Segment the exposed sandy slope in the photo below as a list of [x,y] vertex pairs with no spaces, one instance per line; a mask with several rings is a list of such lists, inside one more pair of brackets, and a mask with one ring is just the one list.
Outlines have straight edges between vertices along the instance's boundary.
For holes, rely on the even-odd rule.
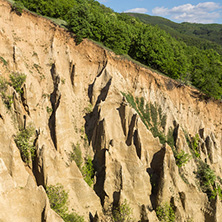
[[[0,221],[49,221],[47,222],[63,220],[49,208],[49,204],[44,187],[61,183],[69,193],[69,208],[84,216],[87,221],[97,213],[100,221],[111,221],[110,214],[110,209],[126,199],[133,210],[133,219],[145,221],[158,221],[154,208],[161,203],[170,202],[174,205],[176,216],[176,221],[222,221],[221,202],[217,200],[210,204],[206,195],[199,190],[194,172],[196,168],[195,160],[191,159],[182,169],[189,183],[184,182],[179,174],[171,148],[167,145],[160,144],[159,139],[154,137],[142,122],[135,110],[131,108],[120,92],[131,93],[136,97],[144,97],[146,103],[157,104],[167,116],[165,135],[171,126],[177,132],[175,137],[176,149],[190,153],[185,137],[184,130],[192,136],[198,133],[201,138],[199,145],[202,160],[206,161],[216,172],[218,176],[222,177],[222,163],[221,159],[222,137],[222,103],[209,100],[203,100],[195,89],[180,84],[168,78],[151,71],[123,58],[105,50],[89,40],[84,40],[80,45],[76,46],[74,40],[68,32],[44,18],[25,12],[20,17],[11,11],[11,7],[7,2],[0,0],[0,55],[7,63],[6,67],[0,60],[0,75],[8,79],[11,72],[20,72],[28,75],[23,89],[25,93],[22,99],[11,86],[6,93],[13,95],[13,106],[9,112],[0,98]],[[39,133],[36,145],[37,151],[35,160],[27,165],[23,162],[14,140],[19,128],[24,127],[26,119],[26,125],[32,124]],[[90,156],[94,161],[95,170],[94,189],[85,182],[75,162],[70,163],[68,156],[72,149],[72,144],[79,143],[84,157]],[[156,183],[156,189],[151,181],[153,176]]]

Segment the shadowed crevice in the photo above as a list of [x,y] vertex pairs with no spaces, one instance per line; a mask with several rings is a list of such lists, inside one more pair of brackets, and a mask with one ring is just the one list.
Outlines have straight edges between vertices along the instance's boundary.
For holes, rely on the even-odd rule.
[[151,162],[151,168],[148,168],[147,171],[150,177],[150,181],[152,186],[152,191],[150,198],[153,209],[156,209],[157,203],[158,194],[161,186],[161,182],[163,175],[163,163],[166,151],[166,149],[164,146],[163,148],[156,153],[155,153]]
[[141,143],[139,135],[138,130],[135,130],[133,137],[133,141],[136,148],[136,152],[139,159],[141,159]]
[[60,77],[56,73],[56,68],[55,64],[53,64],[51,70],[50,69],[51,73],[54,87],[54,89],[50,96],[50,100],[52,108],[52,113],[49,119],[49,123],[48,123],[50,131],[51,138],[56,149],[57,150],[58,150],[57,143],[56,126],[56,112],[60,104],[61,94],[59,90]]
[[75,72],[75,68],[76,70],[75,64],[72,63],[74,62],[70,62],[70,78],[72,86],[74,87],[74,82]]
[[96,174],[96,182],[94,186],[94,190],[99,197],[101,202],[101,205],[104,206],[105,197],[108,196],[105,191],[104,189],[104,185],[106,176],[105,157],[106,153],[106,149],[102,149],[102,150],[97,151],[94,158],[94,163]]
[[132,143],[133,134],[136,121],[137,115],[138,114],[134,114],[132,117],[129,127],[129,130],[126,142],[127,146],[130,146]]

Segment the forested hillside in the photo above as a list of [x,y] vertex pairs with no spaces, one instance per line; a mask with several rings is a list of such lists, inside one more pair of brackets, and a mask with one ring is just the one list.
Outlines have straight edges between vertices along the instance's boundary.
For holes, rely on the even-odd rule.
[[212,49],[216,50],[219,54],[222,54],[222,24],[208,24],[186,23],[188,22],[180,23],[176,23],[164,18],[157,16],[152,16],[144,14],[134,13],[126,13],[129,15],[139,19],[141,21],[146,24],[157,25],[168,33],[170,34],[178,40],[183,41],[188,45],[191,46],[195,46],[201,49]]
[[62,19],[66,21],[66,27],[76,35],[76,42],[80,43],[83,38],[89,38],[99,42],[119,54],[124,54],[128,55],[134,59],[171,77],[179,80],[185,83],[190,83],[208,95],[220,100],[222,93],[222,75],[221,71],[222,65],[222,57],[215,49],[204,49],[190,45],[173,37],[168,33],[156,26],[145,24],[138,19],[123,13],[123,14],[117,13],[94,0],[54,0],[50,1],[42,0],[16,0],[15,10],[21,9],[23,6],[32,11],[45,16]]

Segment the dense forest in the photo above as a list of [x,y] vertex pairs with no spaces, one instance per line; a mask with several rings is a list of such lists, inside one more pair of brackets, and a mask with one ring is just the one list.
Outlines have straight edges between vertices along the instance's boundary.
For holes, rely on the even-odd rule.
[[157,16],[152,16],[144,14],[134,13],[126,13],[129,15],[139,19],[141,21],[146,24],[157,25],[162,29],[178,40],[183,41],[188,45],[191,46],[195,46],[201,49],[212,49],[216,50],[219,54],[222,54],[222,24],[207,24],[189,23],[185,22],[181,23],[176,23],[169,20],[165,18]]
[[180,80],[184,83],[193,85],[209,96],[217,99],[221,99],[222,93],[222,56],[217,48],[209,47],[198,47],[188,43],[182,39],[177,39],[156,25],[147,24],[132,16],[122,13],[115,13],[112,9],[108,8],[94,0],[16,0],[14,7],[16,9],[24,7],[39,14],[46,16],[64,20],[68,29],[75,34],[76,42],[80,43],[83,38],[89,38],[99,42],[111,49],[118,54],[125,54],[142,63],[165,74],[172,78]]

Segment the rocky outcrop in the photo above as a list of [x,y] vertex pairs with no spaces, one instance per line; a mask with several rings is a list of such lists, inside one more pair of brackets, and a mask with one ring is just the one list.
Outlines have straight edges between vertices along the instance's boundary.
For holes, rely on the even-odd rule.
[[[1,46],[0,59],[0,75],[8,81],[11,73],[15,72],[24,73],[27,77],[21,94],[17,93],[12,86],[8,86],[7,95],[12,96],[13,106],[9,109],[5,105],[3,99],[0,99],[0,199],[1,206],[0,221],[63,221],[51,208],[45,189],[50,185],[62,184],[68,193],[69,201],[69,211],[73,210],[84,217],[86,221],[112,221],[112,212],[126,200],[132,210],[132,216],[135,221],[158,221],[156,210],[166,203],[170,204],[175,213],[176,221],[221,221],[221,202],[218,195],[214,200],[210,200],[206,193],[201,189],[197,174],[199,161],[208,164],[218,179],[222,176],[221,148],[222,144],[222,124],[221,105],[220,101],[205,100],[195,88],[179,84],[175,81],[107,51],[89,40],[85,40],[77,46],[69,32],[46,19],[25,11],[21,16],[11,11],[11,6],[6,1],[0,0],[0,42]],[[139,109],[131,104],[123,93],[132,95],[135,103],[137,97],[144,98],[143,108],[152,103],[158,115],[157,120],[161,119],[160,115],[165,115],[164,126],[157,126],[156,131],[160,130],[166,138],[172,131],[171,140],[172,149],[167,143],[160,143],[159,137],[154,137],[152,128],[154,121],[147,126]],[[36,150],[33,158],[28,164],[22,160],[20,151],[15,142],[15,138],[20,129],[24,129],[31,124],[35,129],[33,144]],[[94,183],[91,187],[84,181],[84,175],[75,162],[70,160],[70,155],[77,144],[82,152],[82,162],[91,157],[95,171]],[[189,156],[185,164],[179,168],[176,154],[183,152]]]

